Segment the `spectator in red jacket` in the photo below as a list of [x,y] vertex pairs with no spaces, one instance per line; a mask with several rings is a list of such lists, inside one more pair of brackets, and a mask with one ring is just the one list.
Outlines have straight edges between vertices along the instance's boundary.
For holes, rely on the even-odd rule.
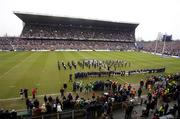
[[35,98],[35,96],[37,92],[37,88],[33,88],[32,91],[32,95],[34,100]]

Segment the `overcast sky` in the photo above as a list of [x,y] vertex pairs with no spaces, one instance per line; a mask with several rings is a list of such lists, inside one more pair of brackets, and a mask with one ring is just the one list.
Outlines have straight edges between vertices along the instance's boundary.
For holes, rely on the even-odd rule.
[[7,34],[13,36],[17,36],[21,34],[22,28],[22,21],[12,13],[14,12],[12,11],[29,12],[60,16],[67,16],[85,18],[104,20],[117,21],[131,22],[140,23],[136,30],[136,38],[141,37],[145,40],[155,40],[157,36],[158,32],[166,33],[173,35],[173,39],[180,39],[180,0],[0,0],[0,36]]

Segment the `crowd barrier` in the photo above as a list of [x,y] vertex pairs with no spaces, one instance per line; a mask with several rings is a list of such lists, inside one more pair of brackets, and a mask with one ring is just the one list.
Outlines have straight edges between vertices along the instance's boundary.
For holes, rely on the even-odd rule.
[[[20,115],[19,114],[18,119],[85,119],[87,115],[86,109],[76,109],[78,110],[73,110],[65,111],[58,113],[47,114],[43,114],[39,116],[34,116],[24,115]],[[124,106],[122,106],[130,101],[124,101],[122,102],[113,102],[112,109],[113,111],[121,109],[122,111],[124,108]],[[97,118],[98,117],[98,113],[93,110],[92,110],[88,116],[89,117],[93,118]],[[137,105],[139,102],[139,98],[135,97],[133,105]],[[143,96],[142,99],[144,98]]]
[[31,116],[27,114],[28,115],[19,115],[17,119],[84,119],[86,114],[86,110],[84,109],[78,109],[80,110],[75,110],[65,111],[58,113],[47,114],[43,114],[38,116]]

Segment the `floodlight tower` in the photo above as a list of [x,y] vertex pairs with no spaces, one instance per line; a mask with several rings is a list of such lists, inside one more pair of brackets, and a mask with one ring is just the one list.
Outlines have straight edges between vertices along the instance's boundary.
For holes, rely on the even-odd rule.
[[164,53],[164,51],[166,46],[165,42],[166,40],[166,34],[163,36],[165,36],[164,39],[163,37],[164,41],[162,52],[162,56]]
[[162,34],[159,32],[156,39],[155,49],[154,54],[156,54],[157,50],[158,42],[161,38]]

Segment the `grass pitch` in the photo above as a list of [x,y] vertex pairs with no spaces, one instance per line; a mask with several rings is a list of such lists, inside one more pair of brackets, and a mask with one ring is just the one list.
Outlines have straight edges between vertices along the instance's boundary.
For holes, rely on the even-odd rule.
[[[72,91],[72,84],[69,80],[69,73],[75,73],[74,67],[72,71],[68,68],[67,70],[61,69],[59,72],[57,65],[57,60],[62,61],[62,60],[66,63],[73,60],[76,61],[86,59],[109,60],[125,60],[131,62],[131,66],[129,67],[118,69],[119,70],[130,70],[134,69],[155,68],[166,67],[166,73],[171,73],[180,72],[180,59],[172,58],[163,58],[159,56],[155,56],[150,54],[137,52],[86,52],[88,51],[82,52],[73,52],[68,51],[63,52],[0,52],[0,89],[1,93],[0,94],[0,99],[3,99],[19,97],[19,88],[28,88],[31,96],[31,88],[38,88],[38,95],[44,94],[59,93],[59,90],[65,81],[68,85],[68,91]],[[87,83],[91,81],[100,80],[104,80],[108,79],[115,80],[122,83],[126,82],[131,83],[137,83],[141,79],[146,79],[144,78],[150,74],[140,74],[136,75],[122,77],[120,76],[109,77],[93,78],[82,79],[83,83]],[[92,71],[96,70],[92,68],[90,69],[86,68],[83,70],[78,65],[76,71]]]

